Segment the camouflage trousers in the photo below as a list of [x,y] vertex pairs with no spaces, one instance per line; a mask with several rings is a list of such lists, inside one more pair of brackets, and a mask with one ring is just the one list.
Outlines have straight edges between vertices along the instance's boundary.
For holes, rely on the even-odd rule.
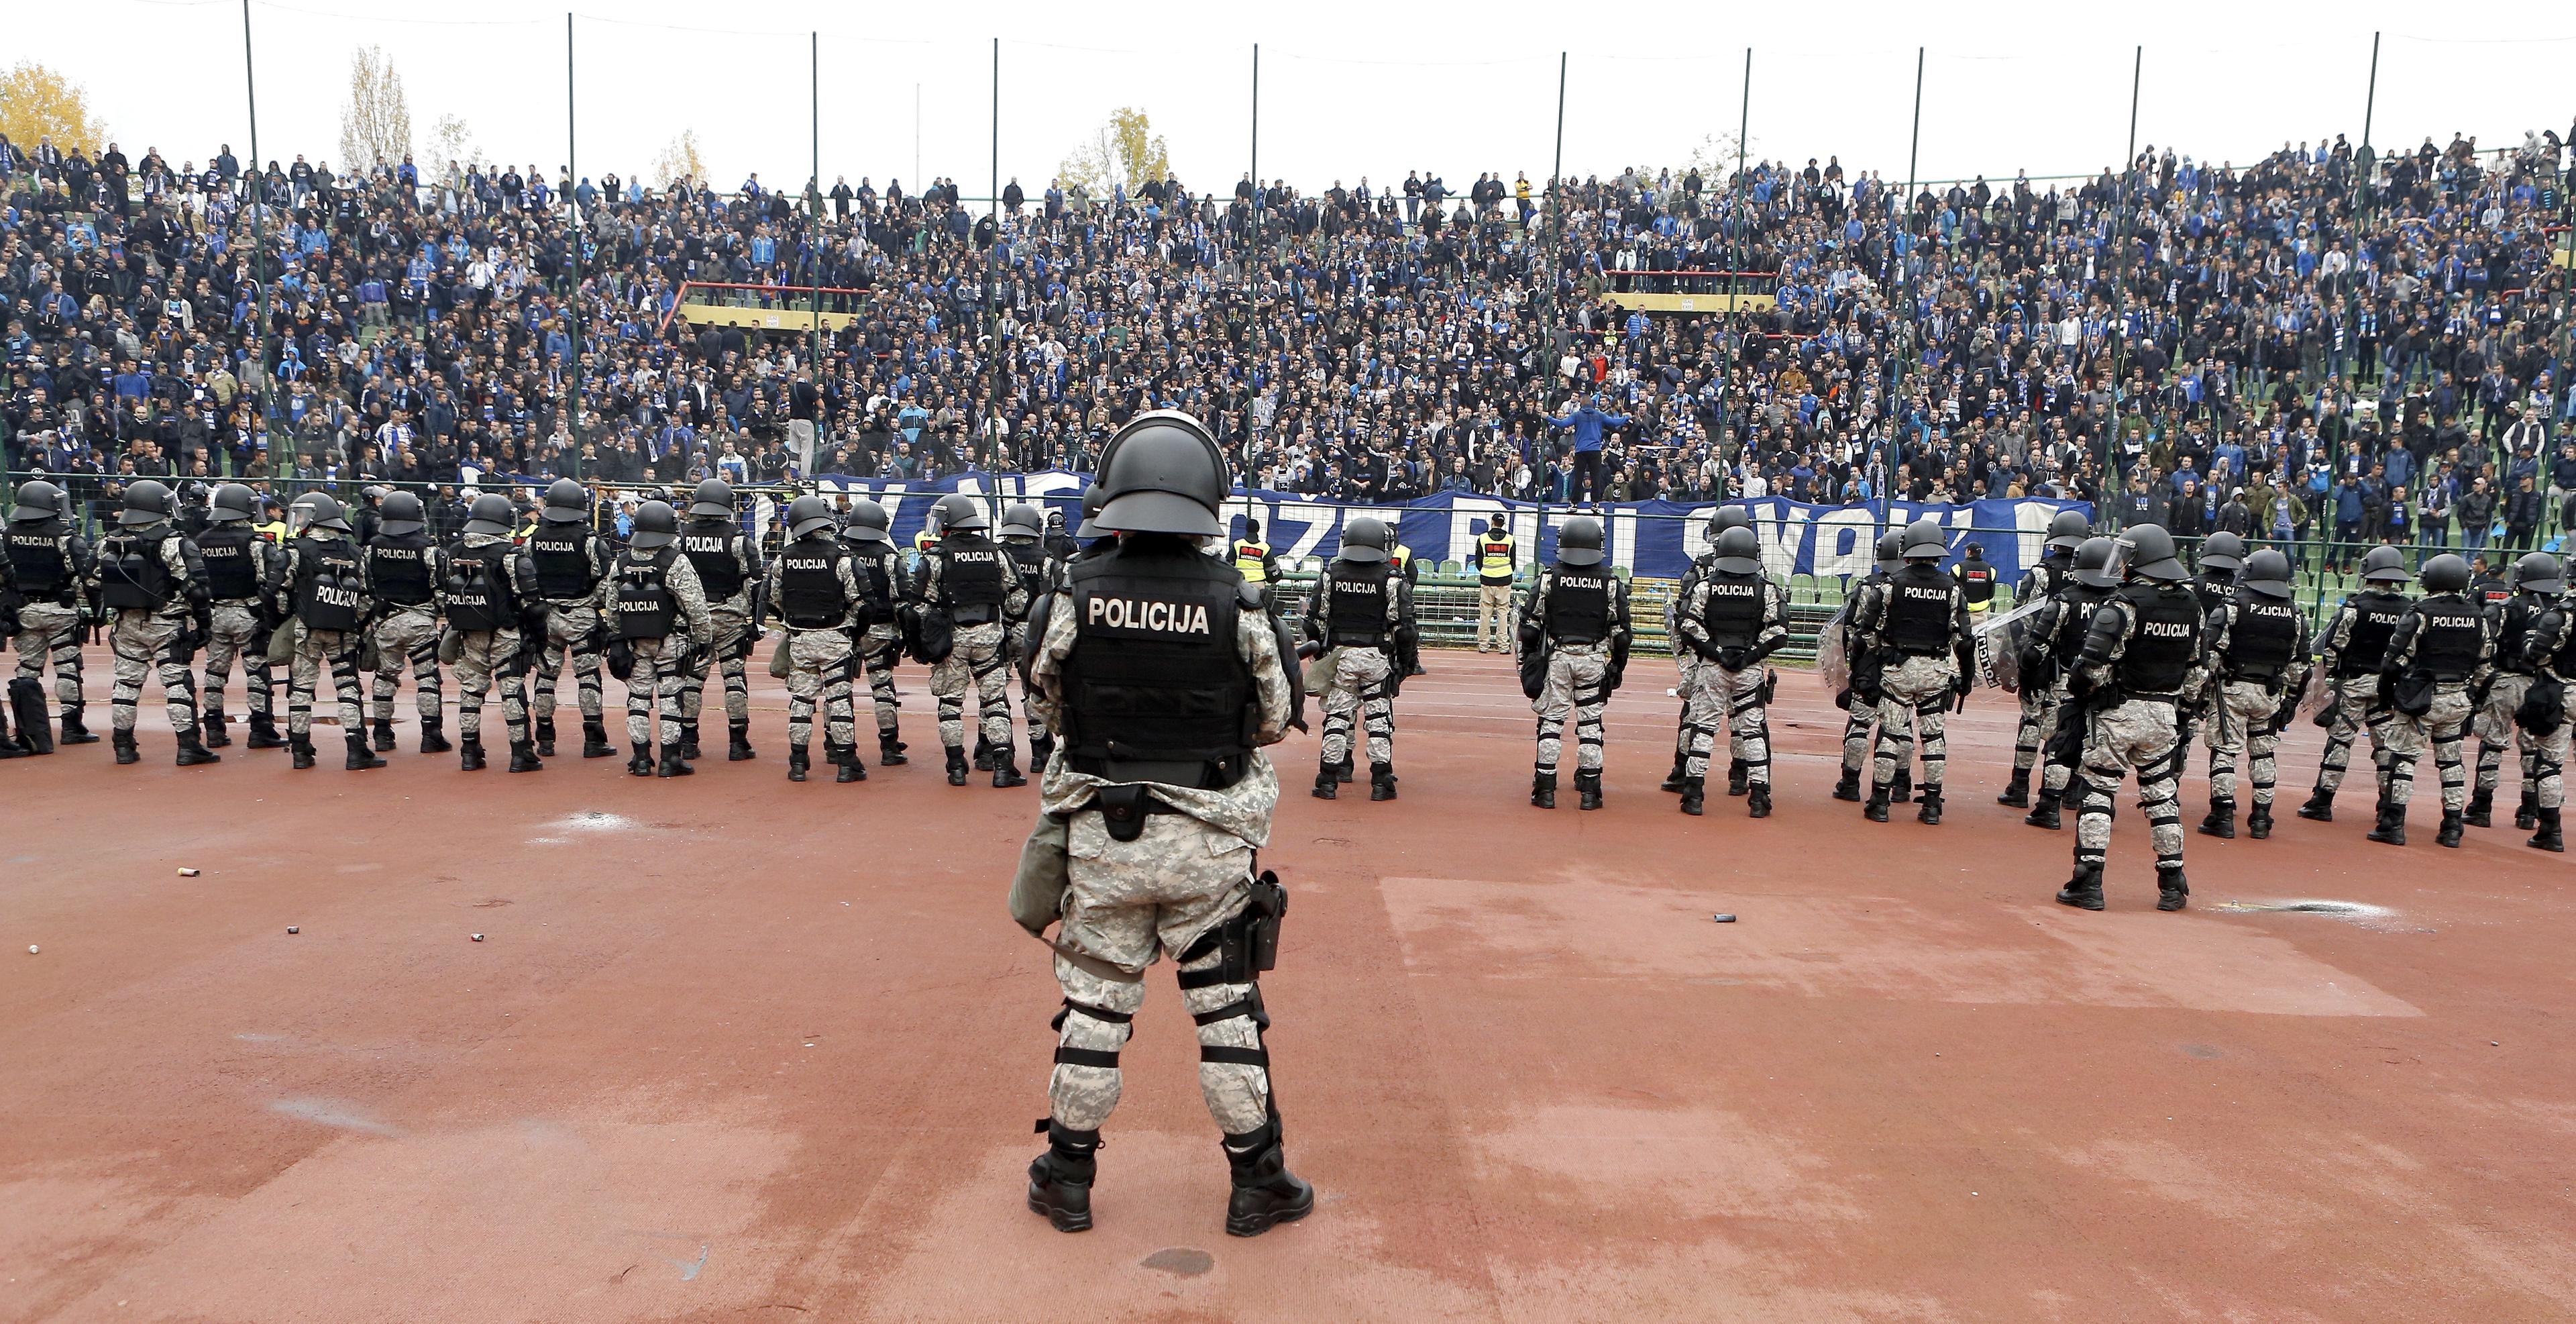
[[[1161,954],[1175,961],[1208,930],[1238,913],[1248,901],[1254,854],[1242,840],[1183,814],[1149,814],[1136,841],[1119,842],[1109,836],[1101,812],[1085,809],[1070,816],[1067,841],[1069,885],[1064,902],[1061,942],[1105,963],[1140,970]],[[1058,955],[1054,966],[1065,1000],[1049,1094],[1052,1119],[1071,1130],[1097,1129],[1112,1114],[1123,1088],[1118,1056],[1144,999],[1143,978],[1110,978]],[[1216,983],[1222,954],[1214,951],[1178,966],[1183,999],[1198,1028],[1202,1098],[1221,1132],[1238,1135],[1261,1127],[1270,1115],[1270,1081],[1262,1033],[1269,1023],[1254,983]]]
[[[2042,761],[2040,768],[2040,786],[2044,792],[2056,796],[2062,802],[2080,762],[2080,739],[2065,735],[2068,723],[2081,724],[2083,720],[2081,709],[2074,705],[2066,677],[2061,673],[2044,698],[2048,711],[2040,730]],[[2076,738],[2075,758],[2049,758],[2046,752],[2050,743]]]
[[789,740],[794,750],[808,749],[818,695],[826,710],[826,744],[833,749],[848,748],[856,742],[851,680],[852,650],[848,634],[839,629],[790,629],[788,642],[789,672],[785,682],[789,693]]
[[1538,716],[1535,772],[1552,777],[1558,772],[1563,731],[1570,716],[1576,724],[1578,772],[1598,774],[1602,767],[1604,744],[1603,718],[1609,693],[1605,683],[1610,648],[1604,643],[1557,644],[1550,655],[1545,686],[1533,707]]
[[869,625],[860,636],[857,645],[858,664],[865,669],[874,708],[877,728],[881,737],[893,737],[899,729],[899,702],[894,679],[894,668],[901,654],[902,636],[899,628],[893,624]]
[[1333,650],[1334,665],[1321,699],[1323,722],[1319,743],[1321,764],[1334,767],[1352,755],[1354,723],[1366,726],[1366,754],[1371,765],[1391,765],[1393,732],[1390,659],[1383,649],[1348,645]]
[[2019,709],[2013,764],[2015,773],[2027,774],[2039,761],[2041,753],[2054,733],[2063,692],[2059,682],[2043,689],[2024,688],[2018,693]]
[[1689,716],[1695,682],[1695,674],[1701,660],[1687,648],[1676,648],[1676,665],[1679,676],[1675,691],[1679,700],[1679,712],[1674,749],[1676,767],[1685,764],[1689,755],[1692,738]]
[[355,631],[315,631],[298,624],[294,628],[294,645],[290,666],[289,707],[289,731],[292,736],[309,737],[316,693],[322,673],[327,668],[334,686],[343,734],[357,734],[363,730],[362,692],[359,680],[358,658],[360,638]]
[[2576,686],[2568,686],[2558,725],[2549,735],[2532,738],[2535,746],[2534,774],[2537,787],[2537,807],[2544,809],[2560,809],[2563,804],[2563,778],[2571,747],[2571,731],[2576,729]]
[[1874,771],[1877,785],[1892,785],[1898,770],[1909,761],[1909,745],[1918,745],[1923,768],[1922,787],[1935,790],[1942,785],[1946,758],[1945,721],[1957,675],[1955,658],[1944,656],[1906,657],[1884,671],[1878,713],[1879,732]]
[[[1006,626],[1005,649],[1004,656],[1007,670],[1017,671],[1016,661],[1025,653],[1027,642],[1027,622],[1012,622]],[[1033,750],[1039,741],[1049,738],[1046,727],[1035,709],[1028,701],[1027,687],[1023,683],[1021,708],[1024,730]]]
[[138,703],[147,674],[156,674],[172,729],[180,737],[192,736],[197,730],[197,693],[194,675],[187,659],[176,651],[175,645],[186,624],[185,618],[157,615],[147,611],[121,610],[114,615],[108,637],[114,658],[111,719],[113,731],[130,733],[135,729]]
[[500,690],[507,739],[513,746],[529,741],[525,679],[527,670],[518,629],[483,632],[468,632],[461,634],[459,655],[454,667],[459,689],[459,732],[467,740],[480,740],[483,708],[496,682]]
[[2472,706],[2466,683],[2443,683],[2435,685],[2430,709],[2420,717],[2393,711],[2385,725],[2386,747],[2389,754],[2387,797],[2390,804],[2403,807],[2411,801],[2416,766],[2429,747],[2434,758],[2441,786],[2441,802],[2446,813],[2464,810],[2467,801],[2466,774],[2461,749]]
[[2332,678],[2331,722],[2316,784],[2318,790],[2330,793],[2336,790],[2345,776],[2350,750],[2358,736],[2366,729],[2371,742],[2379,787],[2385,792],[2389,759],[2384,723],[2387,713],[2376,711],[2378,683],[2376,674]]
[[2210,795],[2215,799],[2237,801],[2240,759],[2249,760],[2252,805],[2269,807],[2274,801],[2277,776],[2276,755],[2280,731],[2273,721],[2283,697],[2268,684],[2251,680],[2224,681],[2206,727],[2210,742]]
[[1748,784],[1768,785],[1771,779],[1766,706],[1762,694],[1769,670],[1759,665],[1743,671],[1729,671],[1705,660],[1695,671],[1685,723],[1690,733],[1690,747],[1685,769],[1686,776],[1705,781],[1715,738],[1722,729],[1728,734],[1730,758],[1744,762]]
[[2090,716],[2085,744],[2075,860],[2079,868],[2104,864],[2111,833],[2115,797],[2124,777],[2134,769],[2140,778],[2138,803],[2148,823],[2159,870],[2182,866],[2184,841],[2177,795],[2175,751],[2180,743],[2178,717],[2172,702],[2131,698]]
[[53,668],[57,702],[66,713],[80,711],[85,705],[83,694],[82,622],[78,610],[51,602],[28,602],[20,608],[20,631],[13,637],[18,657],[17,676],[39,681],[49,660]]
[[576,680],[578,708],[585,723],[601,720],[603,712],[602,662],[598,637],[599,610],[585,602],[577,605],[548,603],[544,644],[538,654],[534,695],[534,714],[539,720],[551,721],[555,709],[558,684],[568,654]]
[[685,640],[679,636],[628,640],[634,664],[626,682],[626,726],[630,745],[674,745],[682,740],[683,705],[682,688],[690,682],[682,664],[687,661]]
[[710,645],[686,660],[689,665],[679,695],[681,721],[692,726],[700,720],[704,687],[711,670],[720,675],[724,693],[723,704],[729,724],[738,725],[749,722],[746,640],[750,632],[746,603],[739,599],[710,606],[715,637]]
[[376,660],[372,690],[373,717],[380,723],[390,722],[404,666],[407,660],[415,688],[416,709],[424,724],[439,721],[444,691],[439,659],[440,628],[433,608],[425,606],[396,607],[372,626],[369,633]]
[[2500,788],[2503,757],[2509,747],[2518,749],[2521,785],[2528,796],[2538,783],[2537,765],[2540,755],[2538,743],[2528,732],[2519,729],[2513,717],[2535,680],[2534,675],[2498,670],[2493,676],[2485,700],[2472,717],[2472,728],[2478,740],[2475,790],[2491,795]]
[[224,696],[236,659],[240,662],[247,694],[247,713],[264,719],[272,716],[272,673],[267,651],[269,634],[261,629],[259,614],[248,601],[220,601],[212,604],[204,670],[203,712],[209,719],[225,712]]
[[1008,696],[1008,663],[1004,654],[1005,628],[999,621],[957,628],[951,654],[932,669],[931,683],[941,741],[945,747],[954,751],[965,747],[963,707],[970,681],[976,693],[979,707],[978,737],[998,751],[1014,748]]

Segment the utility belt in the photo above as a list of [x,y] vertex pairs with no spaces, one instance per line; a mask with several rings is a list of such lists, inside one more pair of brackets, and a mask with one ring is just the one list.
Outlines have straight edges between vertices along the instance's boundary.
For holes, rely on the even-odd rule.
[[[1181,813],[1150,795],[1150,787],[1132,783],[1153,783],[1201,790],[1224,790],[1239,782],[1247,769],[1248,757],[1240,756],[1209,760],[1138,759],[1067,752],[1068,765],[1077,772],[1123,785],[1102,788],[1097,795],[1104,814],[1112,818],[1112,835],[1120,840],[1132,840],[1141,827],[1143,813]],[[1128,791],[1142,797],[1152,808],[1136,810],[1135,829],[1122,837],[1118,836],[1118,819],[1110,813],[1113,794],[1123,799]]]
[[2231,683],[2243,682],[2259,684],[2268,687],[2277,683],[2284,673],[2284,669],[2277,667],[2249,666],[2226,672],[2226,679]]
[[955,626],[964,627],[995,623],[1001,619],[1001,609],[997,606],[986,605],[968,606],[961,605],[948,609]]

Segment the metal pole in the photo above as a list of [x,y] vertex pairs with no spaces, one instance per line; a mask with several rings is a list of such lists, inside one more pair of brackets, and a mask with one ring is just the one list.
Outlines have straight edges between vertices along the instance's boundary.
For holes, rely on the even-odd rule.
[[1001,242],[999,227],[998,140],[999,118],[1000,42],[998,36],[993,39],[991,148],[991,183],[988,213],[994,226],[993,245],[984,255],[987,291],[985,309],[989,345],[985,363],[992,379],[991,410],[987,423],[1001,419],[1004,390],[1004,369],[1005,355],[1000,307],[1001,273],[996,260]]
[[568,432],[576,458],[582,451],[582,276],[581,261],[582,231],[577,191],[577,129],[575,103],[574,14],[566,12],[567,100],[567,171],[575,188],[567,192],[566,203],[570,220],[567,237],[572,266],[572,287],[567,332],[571,347],[569,366],[571,376],[570,409]]
[[2365,104],[2365,114],[2360,151],[2355,162],[2352,203],[2355,240],[2350,256],[2356,266],[2347,276],[2347,295],[2343,335],[2358,340],[2358,289],[2361,274],[2358,268],[2364,242],[2363,223],[2367,213],[2371,177],[2375,172],[2375,155],[2371,146],[2376,77],[2381,34],[2375,30]]
[[[1892,482],[1893,454],[1897,440],[1896,413],[1901,384],[1897,350],[1891,346],[1889,353],[1889,394],[1883,406],[1888,422],[1885,440],[1881,448],[1877,493],[1879,500],[1881,529],[1887,527],[1892,509],[1892,495],[1888,486]],[[1904,218],[1910,234],[1910,209],[1918,178],[1920,113],[1925,69],[1925,47],[1918,46],[1917,72],[1909,146],[1909,161],[1907,183],[1896,214]],[[1904,285],[1891,281],[1892,293],[1901,293]],[[1894,274],[1904,278],[1908,273],[1901,266]]]
[[[1741,214],[1744,203],[1744,180],[1747,164],[1747,136],[1749,132],[1749,105],[1753,50],[1747,47],[1739,115],[1738,162],[1729,219],[1728,294],[1727,312],[1729,332],[1723,343],[1723,377],[1720,390],[1720,401],[1731,403],[1728,394],[1738,357],[1735,345],[1741,334],[1740,286],[1734,273],[1742,269],[1740,245]],[[1722,502],[1728,495],[1730,484],[1723,457],[1724,441],[1721,437],[1717,498]],[[1721,411],[1721,423],[1731,431],[1734,426],[1730,411]]]
[[994,37],[992,45],[991,179],[989,190],[989,214],[994,217],[998,228],[999,189],[998,174],[999,80],[999,37]]
[[2115,316],[2112,332],[2112,382],[2109,394],[2108,427],[2099,464],[2099,478],[2109,480],[2113,450],[2118,444],[2126,335],[2125,306],[2128,218],[2128,193],[2136,155],[2136,129],[2143,64],[2143,44],[2134,48],[2132,106],[2127,149],[2116,185],[2116,224],[2111,277],[2114,290]]
[[245,393],[254,395],[255,412],[253,428],[254,438],[265,438],[268,402],[265,339],[270,319],[269,282],[264,274],[266,264],[262,232],[265,186],[257,137],[256,90],[249,0],[243,0],[242,11],[244,32],[245,78],[250,120],[251,163],[247,178],[251,184],[250,210],[252,245],[252,278],[259,288],[258,322],[252,340],[252,369],[256,390],[244,383]]
[[1561,50],[1559,92],[1554,143],[1554,157],[1548,184],[1548,269],[1546,282],[1541,289],[1542,322],[1550,337],[1550,351],[1560,350],[1561,335],[1555,323],[1555,289],[1561,275],[1562,167],[1562,140],[1565,115],[1568,53]]
[[812,265],[808,372],[815,398],[814,442],[799,459],[799,476],[810,478],[814,470],[814,455],[822,446],[824,383],[820,360],[820,280],[822,273],[823,228],[821,222],[823,195],[819,180],[819,31],[809,31],[809,77],[811,168],[809,191],[810,261]]
[[1250,164],[1252,190],[1251,207],[1251,242],[1248,247],[1255,269],[1247,274],[1247,288],[1257,288],[1261,256],[1261,228],[1262,190],[1258,167],[1258,159],[1260,46],[1256,41],[1252,48]]

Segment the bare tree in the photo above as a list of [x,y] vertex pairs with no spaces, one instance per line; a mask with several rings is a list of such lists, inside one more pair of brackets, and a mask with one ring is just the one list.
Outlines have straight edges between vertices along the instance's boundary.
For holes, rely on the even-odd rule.
[[412,127],[401,76],[381,49],[371,45],[354,50],[350,66],[349,97],[343,105],[339,146],[345,172],[359,174],[375,165],[395,166],[412,151]]
[[652,173],[666,186],[684,180],[702,186],[708,178],[694,130],[684,130],[664,147],[656,159]]
[[437,172],[442,178],[451,168],[459,172],[474,163],[481,152],[471,128],[462,117],[452,114],[441,115],[432,127],[429,148],[431,158],[424,176]]
[[1092,192],[1105,194],[1113,183],[1124,183],[1132,192],[1150,180],[1171,178],[1172,172],[1167,141],[1152,132],[1148,113],[1133,107],[1122,107],[1064,158],[1057,173],[1061,182],[1068,190],[1078,184]]

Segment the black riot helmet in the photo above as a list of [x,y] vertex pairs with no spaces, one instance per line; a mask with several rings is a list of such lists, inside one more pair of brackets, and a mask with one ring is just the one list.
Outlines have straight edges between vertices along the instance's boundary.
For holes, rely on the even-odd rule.
[[844,527],[844,537],[854,541],[890,542],[891,516],[883,506],[874,500],[862,500],[851,504]]
[[1037,506],[1024,502],[1012,504],[1005,512],[999,531],[1001,537],[1024,537],[1034,539],[1043,536],[1042,520]]
[[412,493],[393,490],[382,499],[380,510],[382,532],[389,535],[402,535],[420,532],[426,528],[425,507],[420,497]]
[[124,506],[118,521],[125,526],[145,526],[166,521],[172,513],[172,495],[167,485],[148,479],[131,483],[124,491]]
[[[1568,566],[1587,567],[1599,565],[1604,560],[1604,530],[1598,518],[1579,516],[1568,520],[1557,532],[1557,563]],[[1351,534],[1346,532],[1344,544],[1347,548]]]
[[1716,544],[1714,566],[1718,571],[1734,574],[1758,573],[1761,567],[1759,539],[1751,527],[1740,525],[1721,532]]
[[1718,542],[1725,531],[1731,528],[1750,528],[1752,524],[1750,514],[1743,506],[1721,505],[1711,513],[1707,525],[1707,535],[1712,547]]
[[1903,560],[1903,532],[1896,530],[1889,530],[1880,535],[1875,548],[1875,560],[1878,568],[1882,570],[1892,569]]
[[216,523],[241,522],[256,520],[260,500],[254,489],[242,484],[226,484],[217,488],[212,498],[209,518]]
[[1382,562],[1388,559],[1387,549],[1391,539],[1390,531],[1384,522],[1373,517],[1361,516],[1350,520],[1343,530],[1338,559],[1353,562]]
[[2137,524],[2123,531],[2116,540],[2122,567],[2128,572],[2143,578],[2165,582],[2178,582],[2188,578],[2188,572],[2180,560],[2170,533],[2158,524]]
[[65,506],[62,490],[51,482],[39,479],[18,485],[10,521],[21,523],[63,518]]
[[931,514],[941,535],[958,532],[989,529],[991,522],[982,502],[964,493],[952,493],[941,497],[935,504]]
[[1940,559],[1948,552],[1948,539],[1941,525],[1935,520],[1925,518],[1912,521],[1903,531],[1902,556],[1907,561]]
[[329,494],[316,491],[299,496],[289,510],[290,524],[298,531],[316,527],[336,530],[344,533],[351,532],[342,504]]
[[1096,482],[1085,490],[1081,503],[1081,519],[1073,534],[1076,538],[1088,540],[1110,537],[1112,531],[1100,526],[1096,519],[1106,500],[1106,490]]
[[497,493],[485,493],[475,498],[469,510],[469,517],[463,528],[463,532],[494,536],[507,536],[512,532],[516,522],[514,509],[508,497]]
[[561,478],[554,481],[545,492],[540,518],[551,523],[586,523],[590,518],[590,495],[580,482],[571,478]]
[[2395,547],[2383,545],[2371,548],[2363,557],[2360,568],[2360,577],[2367,583],[2404,584],[2410,577],[2403,563],[2403,556]]
[[1107,495],[1096,523],[1115,532],[1221,536],[1227,532],[1218,512],[1233,483],[1221,450],[1202,422],[1184,412],[1160,410],[1137,415],[1112,440],[1113,449],[1105,451],[1098,480]]
[[1051,531],[1063,530],[1065,523],[1065,514],[1059,509],[1049,509],[1046,514],[1045,521],[1045,527]]
[[2246,554],[2246,544],[2241,537],[2231,532],[2221,531],[2209,535],[2203,545],[2200,558],[2203,569],[2237,572],[2243,570]]
[[805,495],[792,500],[787,513],[788,534],[793,538],[803,538],[815,532],[832,529],[837,520],[829,503],[818,495]]
[[2069,509],[2057,512],[2051,519],[2047,532],[2045,545],[2047,549],[2072,551],[2080,546],[2092,534],[2089,518],[2081,511]]
[[2455,554],[2445,553],[2425,560],[2419,576],[2424,590],[2430,594],[2460,593],[2466,591],[2471,581],[2471,571],[2467,561]]
[[666,501],[655,500],[642,503],[632,517],[629,543],[636,550],[652,551],[669,545],[676,540],[678,520],[676,510]]
[[2558,558],[2546,552],[2535,551],[2523,555],[2515,564],[2513,580],[2516,590],[2548,596],[2560,595],[2565,591],[2564,571]]
[[2294,593],[2293,572],[2287,556],[2280,551],[2268,548],[2256,552],[2247,558],[2241,584],[2247,591],[2263,596],[2285,601],[2291,599]]
[[2089,587],[2104,589],[2117,587],[2119,583],[2117,564],[2118,544],[2109,536],[2093,536],[2086,539],[2078,548],[2074,558],[2073,573],[2078,582]]
[[688,510],[692,518],[731,519],[737,514],[732,487],[720,478],[709,478],[699,482],[694,489]]

